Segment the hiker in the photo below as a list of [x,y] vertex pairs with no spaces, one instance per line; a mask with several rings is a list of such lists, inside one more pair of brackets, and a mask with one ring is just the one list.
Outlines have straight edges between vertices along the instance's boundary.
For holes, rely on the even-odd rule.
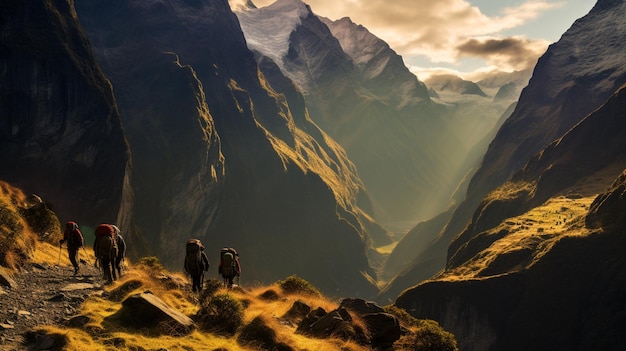
[[67,247],[69,259],[74,268],[74,275],[78,274],[79,268],[78,260],[77,260],[79,249],[84,246],[84,241],[83,236],[79,228],[77,223],[73,221],[68,221],[66,224],[66,228],[64,232],[63,239],[59,240],[60,248],[63,243],[67,242]]
[[199,239],[189,239],[186,244],[186,253],[184,267],[185,272],[191,276],[192,280],[192,291],[194,292],[202,290],[204,276],[204,272],[208,271],[209,267],[209,262],[204,250],[204,246]]
[[99,262],[103,273],[103,277],[105,280],[105,284],[111,284],[116,278],[113,265],[117,256],[117,244],[115,238],[115,232],[113,227],[108,224],[99,224],[95,230],[95,239],[93,247],[96,261]]
[[224,281],[224,285],[229,288],[229,289],[233,287],[233,279],[240,276],[241,272],[241,268],[239,259],[239,255],[235,249],[233,248],[224,247],[220,253],[220,263],[218,271],[222,276]]
[[117,247],[118,249],[116,257],[113,263],[114,263],[113,275],[115,275],[115,270],[117,270],[117,276],[122,277],[122,268],[123,262],[125,258],[126,244],[122,236],[119,228],[115,225],[111,225],[114,230]]

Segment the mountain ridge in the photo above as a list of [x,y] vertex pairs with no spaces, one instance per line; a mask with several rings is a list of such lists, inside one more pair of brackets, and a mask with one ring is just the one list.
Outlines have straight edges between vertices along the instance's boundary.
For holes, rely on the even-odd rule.
[[[607,100],[626,79],[621,58],[625,56],[618,39],[625,29],[623,19],[616,14],[623,12],[625,2],[599,1],[587,15],[576,21],[557,43],[552,44],[538,62],[528,86],[524,88],[514,112],[504,123],[489,146],[481,165],[470,181],[466,198],[454,211],[452,218],[433,235],[437,237],[431,248],[415,259],[415,264],[383,290],[399,292],[407,288],[407,284],[434,276],[447,265],[445,256],[449,252],[454,253],[463,242],[459,241],[448,250],[448,245],[480,214],[476,210],[487,195],[524,166],[533,156],[570,129]],[[580,48],[586,45],[585,51]],[[607,51],[603,51],[604,43]]]

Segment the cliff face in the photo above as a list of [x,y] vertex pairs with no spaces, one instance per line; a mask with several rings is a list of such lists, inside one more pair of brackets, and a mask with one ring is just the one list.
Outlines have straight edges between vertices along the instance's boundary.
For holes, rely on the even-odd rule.
[[75,220],[85,229],[103,222],[128,223],[132,208],[132,194],[127,185],[130,178],[129,155],[111,86],[98,66],[80,26],[72,5],[66,1],[8,1],[3,2],[0,19],[0,134],[0,178],[30,192],[37,193],[54,209],[62,221]]
[[540,152],[514,177],[483,200],[470,225],[451,245],[446,270],[434,279],[407,290],[397,299],[396,304],[411,311],[416,316],[435,319],[455,334],[463,350],[550,350],[556,348],[582,350],[589,348],[620,349],[625,346],[623,338],[617,337],[617,331],[626,326],[626,317],[620,295],[625,291],[626,275],[622,270],[626,260],[619,248],[626,244],[624,234],[624,198],[626,159],[626,143],[622,140],[626,129],[623,113],[626,109],[626,86],[623,86],[604,104],[556,141]]
[[241,257],[245,279],[269,282],[296,273],[327,292],[367,296],[376,291],[368,276],[374,276],[365,253],[370,241],[368,230],[377,226],[358,207],[357,200],[367,204],[362,184],[342,149],[312,123],[298,93],[277,91],[270,84],[279,84],[280,79],[267,80],[259,71],[253,55],[247,48],[236,18],[225,1],[129,1],[113,4],[103,1],[75,4],[104,70],[112,81],[133,156],[135,171],[133,184],[136,194],[135,219],[142,238],[148,243],[140,254],[157,253],[167,265],[178,267],[183,256],[184,239],[197,236],[206,244],[208,256],[216,270],[220,248],[227,245],[237,248]]
[[356,166],[374,204],[374,217],[381,223],[400,231],[406,229],[407,224],[430,218],[449,205],[451,194],[468,170],[463,163],[467,156],[466,152],[477,140],[468,140],[467,128],[475,128],[478,119],[456,118],[449,109],[430,100],[425,85],[412,74],[404,64],[402,58],[383,41],[347,18],[333,21],[316,16],[311,8],[300,0],[281,0],[263,8],[237,11],[249,47],[266,60],[272,60],[287,77],[294,81],[305,97],[312,119],[342,146]]
[[[498,132],[484,157],[482,164],[470,182],[466,198],[457,208],[449,221],[431,236],[438,237],[427,250],[415,259],[415,263],[398,277],[404,283],[395,288],[400,291],[408,286],[403,284],[413,284],[433,276],[446,265],[446,253],[452,255],[466,243],[466,239],[479,232],[473,230],[461,240],[457,240],[448,248],[453,239],[465,230],[467,225],[481,215],[478,208],[485,197],[521,169],[532,157],[561,136],[607,100],[626,80],[626,73],[623,59],[626,55],[624,46],[620,44],[626,28],[622,17],[626,3],[622,1],[599,1],[586,16],[576,21],[557,43],[551,45],[538,62],[528,86],[523,90],[516,108]],[[491,222],[492,226],[504,214],[520,213],[523,209],[517,203],[506,207],[496,205],[490,208],[504,210]]]

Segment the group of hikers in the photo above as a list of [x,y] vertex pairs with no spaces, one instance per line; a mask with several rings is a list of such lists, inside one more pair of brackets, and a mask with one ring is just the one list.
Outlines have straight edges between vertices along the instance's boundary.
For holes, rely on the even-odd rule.
[[[96,260],[95,265],[101,268],[106,284],[110,284],[122,275],[123,263],[126,252],[126,244],[124,239],[121,234],[120,230],[116,225],[108,224],[99,224],[95,230],[95,240],[93,245],[93,249]],[[60,246],[67,242],[67,247],[69,259],[74,268],[74,275],[78,274],[79,270],[78,253],[82,247],[84,251],[84,238],[82,233],[79,228],[77,223],[73,221],[67,222],[63,237],[59,242]]]
[[[191,276],[192,282],[192,291],[197,292],[201,292],[204,278],[204,274],[209,268],[209,262],[204,250],[204,246],[199,239],[189,239],[186,244],[186,252],[184,264],[184,271]],[[239,259],[239,255],[234,248],[225,247],[220,250],[220,263],[218,269],[218,273],[223,277],[224,286],[230,289],[234,284],[234,279],[239,277],[241,273],[241,265]]]
[[[95,230],[95,238],[93,249],[96,260],[95,265],[101,269],[106,284],[110,284],[122,275],[124,258],[126,253],[126,243],[118,227],[112,224],[99,224]],[[197,292],[202,290],[204,274],[210,267],[209,261],[204,251],[205,247],[199,239],[189,239],[186,244],[186,252],[184,264],[184,271],[192,278],[192,291]],[[60,248],[66,242],[69,259],[74,269],[74,275],[78,275],[79,269],[78,253],[80,249],[84,249],[84,237],[76,221],[67,221],[63,237],[59,242]],[[225,247],[220,250],[220,263],[217,271],[222,277],[225,288],[233,288],[235,278],[240,277],[241,269],[238,252],[233,248]]]

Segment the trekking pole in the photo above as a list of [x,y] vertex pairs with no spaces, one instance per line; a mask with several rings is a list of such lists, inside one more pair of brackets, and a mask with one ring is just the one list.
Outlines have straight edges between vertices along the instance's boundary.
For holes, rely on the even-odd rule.
[[57,266],[60,266],[61,254],[62,249],[62,245],[60,242],[59,246],[59,250],[58,261]]
[[85,262],[88,262],[89,258],[89,256],[86,251],[84,246],[82,246],[83,251],[86,257]]

